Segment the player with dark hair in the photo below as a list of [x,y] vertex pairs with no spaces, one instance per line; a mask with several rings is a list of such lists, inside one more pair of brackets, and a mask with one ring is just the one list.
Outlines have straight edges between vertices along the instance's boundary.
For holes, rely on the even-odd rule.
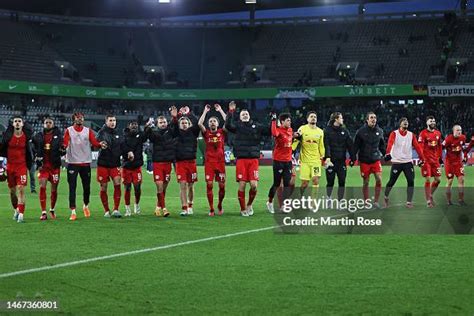
[[466,136],[462,134],[462,127],[459,125],[454,125],[452,129],[452,133],[445,138],[442,144],[446,151],[446,155],[444,163],[447,180],[446,194],[448,205],[453,205],[451,198],[451,187],[455,176],[458,181],[458,201],[460,205],[465,206],[464,197],[464,164],[467,160],[467,155],[470,150],[469,146],[466,148]]
[[330,119],[326,128],[324,131],[324,143],[325,147],[326,169],[327,188],[326,189],[328,197],[331,197],[336,176],[338,179],[338,199],[341,200],[344,196],[347,171],[346,165],[347,153],[349,153],[351,167],[356,159],[354,155],[353,141],[349,131],[345,128],[342,113],[338,112],[335,112],[330,115]]
[[[108,218],[112,217],[116,218],[120,218],[121,214],[119,210],[121,195],[121,161],[123,137],[116,127],[117,123],[115,115],[106,115],[105,119],[105,123],[98,133],[97,138],[98,141],[105,142],[107,146],[99,150],[97,165],[97,180],[100,185],[100,197],[104,210],[104,217]],[[107,193],[108,183],[111,179],[114,186],[113,195],[114,205],[112,215],[110,212]]]
[[293,149],[296,149],[299,144],[301,144],[300,156],[301,164],[300,168],[301,194],[303,195],[311,180],[316,196],[322,171],[322,159],[325,155],[324,136],[324,131],[316,125],[317,123],[317,115],[315,111],[311,111],[306,114],[307,124],[302,126],[301,126],[295,134],[295,138],[293,144]]
[[63,135],[59,128],[55,126],[54,121],[51,117],[46,117],[44,120],[43,130],[35,134],[32,140],[34,147],[35,159],[37,167],[40,190],[39,199],[42,213],[40,219],[43,220],[47,220],[46,203],[46,188],[48,180],[51,184],[50,205],[49,213],[52,219],[56,219],[55,208],[57,197],[57,191],[60,179],[61,167],[61,156],[66,153],[61,148],[63,144]]
[[[200,130],[195,116],[191,114],[187,106],[180,108],[179,113],[174,105],[171,109],[172,120],[171,125],[173,132],[176,137],[176,163],[175,168],[178,182],[180,186],[180,195],[182,207],[181,216],[193,215],[194,185],[197,180],[196,155],[197,151],[197,138],[199,135]],[[178,120],[178,115],[180,116]]]
[[354,143],[354,154],[357,154],[360,165],[361,176],[363,179],[363,194],[364,200],[369,200],[369,189],[370,175],[374,173],[375,181],[375,193],[373,205],[378,208],[380,207],[379,200],[382,184],[382,169],[381,160],[385,154],[385,144],[383,136],[383,131],[377,124],[377,115],[373,112],[368,112],[366,115],[366,124],[356,132]]
[[[259,165],[260,149],[260,144],[262,135],[270,135],[270,128],[251,120],[250,114],[247,109],[242,109],[239,114],[239,119],[236,118],[236,104],[233,100],[229,105],[229,112],[227,116],[225,127],[229,132],[235,134],[233,141],[233,150],[234,154],[237,159],[236,168],[236,180],[239,184],[238,191],[238,197],[241,215],[245,217],[252,216],[254,212],[252,204],[257,194],[257,189],[259,177],[258,169]],[[245,189],[247,183],[250,183],[249,198],[246,204],[245,200]]]
[[[219,119],[215,116],[211,116],[208,120],[208,128],[204,127],[204,122],[211,109],[211,105],[206,105],[202,114],[198,121],[198,125],[201,130],[206,145],[205,154],[205,164],[204,162],[207,196],[210,209],[209,214],[211,217],[215,215],[213,197],[213,181],[217,181],[219,186],[218,201],[218,215],[223,215],[223,209],[222,205],[225,194],[225,181],[226,177],[225,168],[225,160],[224,147],[226,131],[224,128],[219,128]],[[215,104],[214,107],[217,112],[219,112],[224,122],[226,119],[226,115],[219,104]]]
[[409,123],[407,117],[402,117],[399,121],[399,129],[391,132],[388,141],[385,158],[385,161],[391,161],[392,165],[390,173],[390,179],[386,186],[384,200],[384,207],[388,207],[389,203],[389,195],[392,188],[395,184],[400,174],[403,172],[407,181],[407,195],[406,208],[413,208],[414,181],[415,177],[413,162],[413,147],[416,151],[420,160],[418,165],[423,166],[424,160],[424,156],[421,147],[417,141],[416,135],[408,130]]
[[122,155],[123,159],[122,166],[122,181],[124,185],[124,190],[125,210],[126,208],[125,216],[131,216],[130,200],[132,183],[133,184],[135,196],[134,213],[136,214],[140,214],[140,208],[139,204],[141,195],[141,190],[142,176],[141,167],[144,163],[143,156],[143,146],[147,139],[146,135],[139,128],[138,122],[135,120],[131,120],[124,132],[124,139],[122,145]]
[[275,194],[280,187],[280,186],[283,181],[283,186],[280,204],[280,207],[283,203],[283,201],[291,195],[290,183],[291,179],[293,166],[292,165],[292,151],[293,131],[291,127],[291,117],[289,113],[284,113],[280,114],[277,121],[276,113],[272,113],[271,133],[274,138],[275,142],[273,153],[273,183],[268,194],[268,200],[266,204],[268,211],[273,214],[274,210],[273,201]]
[[170,214],[166,207],[165,201],[166,191],[170,178],[172,167],[172,162],[174,162],[176,155],[175,151],[176,141],[174,134],[168,125],[168,122],[165,116],[159,116],[156,120],[157,129],[155,126],[153,118],[149,119],[145,126],[145,134],[150,141],[152,146],[153,174],[154,181],[157,189],[157,203],[155,211],[155,216],[161,216],[168,217]]
[[14,219],[19,223],[23,222],[25,209],[25,191],[24,189],[27,184],[27,177],[28,171],[32,164],[32,153],[30,145],[30,141],[32,137],[33,131],[30,125],[24,121],[22,117],[18,116],[14,116],[10,121],[8,127],[3,135],[0,155],[7,158],[6,168],[8,185],[10,192],[11,203],[14,211]]
[[[432,116],[428,116],[426,119],[427,128],[421,131],[419,137],[418,141],[422,147],[426,160],[421,170],[422,175],[425,179],[425,197],[427,202],[427,206],[430,208],[434,207],[433,195],[440,183],[442,158],[442,136],[440,131],[436,129],[436,119]],[[432,177],[435,179],[430,183]]]
[[69,205],[71,212],[70,220],[75,221],[77,217],[76,212],[76,197],[77,177],[80,176],[82,182],[83,192],[83,213],[86,218],[90,217],[90,208],[89,210],[90,194],[91,170],[90,164],[92,161],[92,152],[91,147],[106,149],[107,145],[104,141],[100,142],[96,139],[94,132],[89,128],[84,125],[84,115],[78,111],[72,115],[73,125],[66,129],[63,139],[63,145],[62,150],[66,150],[67,174],[67,178],[69,186]]

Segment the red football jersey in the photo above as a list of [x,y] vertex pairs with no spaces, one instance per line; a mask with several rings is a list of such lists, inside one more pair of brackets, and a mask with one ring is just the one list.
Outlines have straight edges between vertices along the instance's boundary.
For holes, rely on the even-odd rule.
[[14,135],[12,137],[8,144],[8,151],[7,164],[10,165],[26,165],[26,157],[25,153],[27,144],[26,137],[27,136],[23,133],[18,137]]
[[435,130],[430,132],[426,129],[424,129],[419,136],[418,142],[422,147],[425,158],[427,163],[437,163],[442,156],[442,136],[439,130]]
[[460,163],[462,159],[462,153],[464,149],[464,147],[466,143],[466,137],[465,135],[461,135],[457,138],[452,135],[454,134],[449,134],[443,142],[443,146],[446,150],[446,162],[452,164],[456,163]]
[[293,132],[292,128],[276,127],[276,121],[272,121],[271,129],[272,135],[275,140],[275,144],[273,154],[273,160],[287,162],[292,160],[292,148]]
[[51,161],[50,157],[51,153],[51,144],[53,137],[53,133],[45,133],[44,136],[44,145],[43,152],[44,150],[43,163],[43,167],[46,169],[52,169]]
[[205,141],[206,146],[205,155],[205,162],[221,162],[225,161],[224,149],[225,137],[225,133],[223,129],[219,129],[215,132],[211,132],[208,128],[203,136]]

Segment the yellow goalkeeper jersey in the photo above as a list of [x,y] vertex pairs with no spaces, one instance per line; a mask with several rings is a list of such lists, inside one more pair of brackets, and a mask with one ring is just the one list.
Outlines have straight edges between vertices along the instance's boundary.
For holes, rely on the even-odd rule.
[[301,135],[301,140],[296,140],[293,144],[293,149],[297,149],[296,148],[300,142],[301,144],[300,157],[301,163],[321,163],[321,158],[325,156],[324,138],[324,134],[323,130],[318,127],[312,129],[308,124],[302,126],[298,129],[298,133]]

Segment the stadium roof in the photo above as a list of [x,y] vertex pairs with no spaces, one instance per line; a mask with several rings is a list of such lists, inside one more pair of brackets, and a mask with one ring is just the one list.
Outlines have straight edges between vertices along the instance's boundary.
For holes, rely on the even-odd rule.
[[[23,0],[2,0],[0,4],[0,9],[49,14],[55,14],[73,16],[106,17],[109,18],[150,18],[206,14],[243,11],[249,10],[249,5],[245,4],[245,0],[171,0],[170,4],[158,3],[158,0],[44,0],[39,1]],[[290,8],[327,5],[348,4],[358,4],[362,2],[361,0],[257,0],[256,10],[260,10]],[[364,0],[363,3],[372,2],[397,2],[399,1]]]

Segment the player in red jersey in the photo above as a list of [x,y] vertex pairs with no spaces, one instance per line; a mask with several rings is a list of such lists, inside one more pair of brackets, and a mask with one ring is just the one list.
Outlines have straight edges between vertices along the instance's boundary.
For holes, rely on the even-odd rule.
[[10,193],[11,203],[14,210],[14,219],[19,223],[23,222],[25,209],[25,195],[24,188],[27,184],[27,177],[28,171],[31,167],[32,163],[32,155],[29,143],[32,136],[32,129],[29,125],[25,123],[21,117],[17,116],[12,118],[12,120],[3,135],[2,144],[2,151],[0,155],[7,158],[7,163],[6,167],[7,173],[7,180]]
[[283,182],[282,195],[278,194],[280,207],[282,205],[284,200],[291,195],[291,180],[293,167],[292,164],[292,153],[293,131],[291,127],[291,116],[287,113],[281,113],[278,118],[278,126],[277,123],[277,119],[276,114],[272,114],[271,133],[274,138],[275,142],[273,153],[273,183],[268,194],[268,200],[266,204],[268,211],[273,214],[274,210],[273,201],[275,194],[280,187],[281,183]]
[[[225,163],[224,146],[226,130],[223,128],[219,128],[219,119],[215,116],[211,116],[208,121],[208,128],[204,127],[204,122],[207,115],[211,109],[211,105],[206,105],[202,114],[198,121],[198,125],[203,135],[206,146],[205,153],[205,176],[206,180],[207,196],[210,209],[209,214],[210,217],[215,216],[213,198],[213,181],[218,182],[219,188],[218,211],[218,215],[223,215],[223,210],[222,204],[225,194],[225,181],[226,177],[225,168]],[[219,112],[224,122],[226,119],[226,115],[219,104],[215,104],[214,107],[217,112]]]
[[[440,183],[442,156],[442,136],[439,130],[436,130],[436,119],[432,116],[428,116],[426,119],[427,128],[420,132],[418,141],[421,146],[426,160],[421,169],[422,175],[425,179],[425,197],[427,202],[427,206],[431,208],[434,206],[433,195]],[[430,182],[430,178],[435,178],[431,184]]]
[[465,162],[467,162],[468,155],[473,147],[474,147],[474,134],[473,136],[472,134],[471,139],[467,147],[464,151]]
[[57,190],[60,178],[61,156],[65,155],[65,151],[60,149],[63,143],[62,132],[55,126],[52,118],[46,117],[44,120],[43,131],[36,133],[32,140],[34,146],[35,158],[38,172],[39,170],[38,176],[40,187],[40,192],[39,197],[42,214],[41,215],[40,220],[47,220],[46,203],[46,188],[48,180],[51,184],[50,207],[49,213],[52,219],[56,219],[55,208],[57,197]]
[[[466,205],[464,201],[464,167],[463,162],[467,161],[467,152],[465,152],[466,136],[462,134],[462,129],[460,125],[454,125],[452,129],[452,134],[448,135],[441,145],[446,149],[445,166],[445,172],[448,180],[447,184],[446,193],[448,205],[453,205],[451,198],[451,188],[455,176],[458,181],[458,199],[460,205]],[[464,159],[463,155],[464,152]]]

